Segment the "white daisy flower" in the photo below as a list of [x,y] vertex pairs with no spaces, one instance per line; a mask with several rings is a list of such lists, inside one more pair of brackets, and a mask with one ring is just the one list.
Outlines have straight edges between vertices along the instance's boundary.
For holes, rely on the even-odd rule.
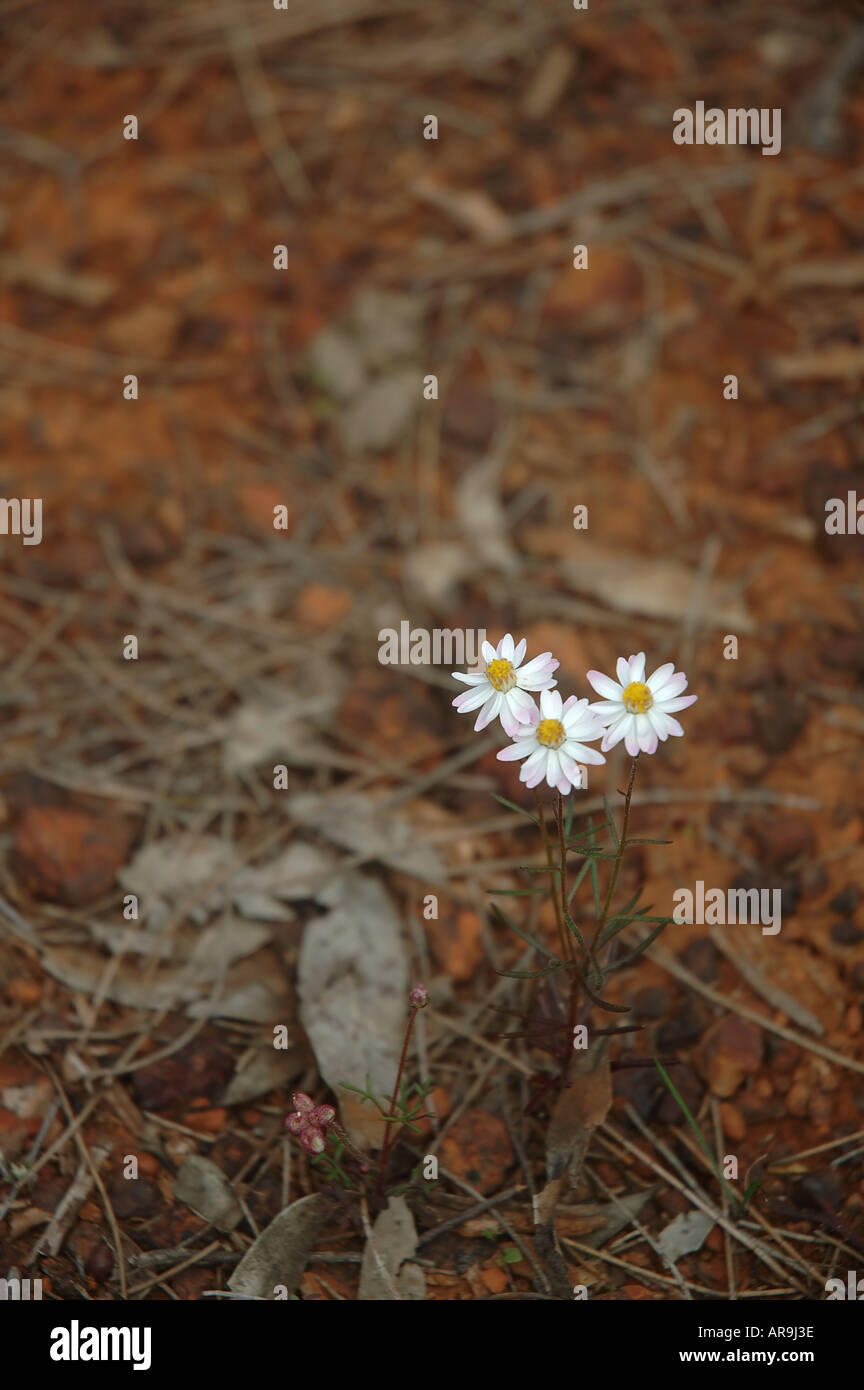
[[551,676],[560,664],[549,652],[545,652],[523,665],[527,644],[524,638],[515,646],[513,636],[508,633],[500,640],[497,649],[486,640],[481,647],[485,668],[478,672],[454,672],[452,677],[473,688],[456,697],[452,703],[460,712],[479,711],[474,728],[479,732],[498,716],[507,734],[513,737],[521,725],[527,724],[536,708],[530,692],[548,690],[558,684]]
[[591,710],[588,700],[572,696],[564,703],[559,691],[543,690],[540,696],[540,713],[534,708],[530,725],[518,729],[513,745],[498,752],[498,759],[505,761],[527,758],[520,770],[520,780],[532,789],[544,780],[564,794],[581,786],[581,772],[578,763],[603,764],[606,760],[598,750],[586,746],[581,740],[600,738],[603,733],[603,724]]
[[683,737],[684,729],[672,714],[688,707],[698,699],[696,695],[682,695],[688,683],[685,673],[676,673],[672,661],[660,667],[645,680],[645,652],[619,659],[616,668],[618,682],[596,671],[587,671],[587,680],[604,699],[590,705],[607,728],[600,748],[606,753],[623,739],[628,753],[635,757],[640,751],[651,755],[657,750],[658,742],[666,740],[670,735]]

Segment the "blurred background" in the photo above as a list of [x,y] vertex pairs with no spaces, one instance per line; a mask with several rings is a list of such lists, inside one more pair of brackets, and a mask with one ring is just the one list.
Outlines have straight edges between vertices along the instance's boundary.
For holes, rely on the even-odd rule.
[[[665,834],[673,847],[646,847],[629,874],[665,912],[677,885],[782,887],[782,935],[675,928],[665,948],[692,977],[851,1058],[851,1070],[728,1016],[653,958],[615,986],[662,1049],[678,1051],[691,1109],[720,1104],[731,1139],[776,1161],[862,1129],[862,839],[862,536],[826,533],[825,502],[864,489],[864,95],[864,17],[860,5],[619,0],[578,13],[563,2],[387,0],[46,5],[4,3],[0,56],[0,477],[4,497],[42,498],[42,543],[2,536],[2,870],[0,1125],[9,1260],[38,1267],[60,1297],[168,1296],[147,1253],[202,1248],[213,1212],[178,1204],[173,1181],[189,1153],[206,1152],[244,1193],[259,1226],[315,1179],[272,1160],[291,1082],[323,1096],[340,1078],[297,977],[312,901],[335,863],[385,893],[401,925],[391,979],[430,978],[439,1008],[492,1038],[503,1024],[482,1011],[515,944],[487,920],[485,889],[525,859],[493,791],[522,801],[515,768],[494,759],[503,735],[477,734],[449,705],[457,690],[444,666],[382,666],[378,631],[400,625],[510,632],[559,657],[562,694],[591,695],[583,674],[644,648],[650,669],[674,660],[700,696],[677,739],[639,770],[637,834]],[[506,1066],[425,1020],[418,1066],[438,1083],[453,1169],[487,1192],[542,1149]],[[773,1215],[860,1244],[860,1160],[835,1169],[828,1155],[804,1199],[778,1176]],[[674,145],[672,111],[697,104],[782,111],[782,148]],[[70,1226],[52,1216],[76,1169],[64,1116],[98,1096],[89,1143],[106,1150],[105,1184],[127,1253],[120,1262],[95,1190]],[[427,1297],[487,1297],[496,1283],[465,1235],[463,1270],[427,1280]],[[199,1298],[237,1257],[221,1249],[169,1282],[172,1297]],[[653,1123],[665,1101],[655,1075],[628,1071],[618,1097]],[[351,1263],[305,1278],[304,1297],[357,1296]],[[592,779],[580,815],[623,784],[621,750]],[[723,1292],[726,1265],[708,1240],[694,1278]],[[123,1183],[115,1160],[136,1144],[144,1183]],[[272,1059],[273,1021],[290,1026],[291,1052]],[[616,1297],[616,1273],[576,1271]],[[374,990],[358,1004],[358,1029],[380,1009]],[[139,935],[126,895],[148,902]],[[423,919],[424,894],[440,895],[439,917]]]

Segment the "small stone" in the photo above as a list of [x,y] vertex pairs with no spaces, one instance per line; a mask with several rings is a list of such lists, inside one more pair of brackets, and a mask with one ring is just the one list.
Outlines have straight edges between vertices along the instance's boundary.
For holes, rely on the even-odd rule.
[[731,1102],[725,1101],[720,1104],[719,1108],[724,1132],[727,1138],[735,1142],[740,1142],[746,1137],[747,1129],[746,1122],[739,1108]]
[[702,982],[709,983],[717,978],[721,956],[713,942],[707,936],[693,940],[680,955],[681,963]]
[[855,946],[864,938],[864,931],[851,920],[845,919],[832,924],[831,933],[831,939],[835,944],[843,946]]
[[652,1021],[663,1017],[669,1012],[672,1006],[672,997],[668,990],[661,986],[645,987],[639,991],[634,1002],[634,1014],[637,1021]]
[[756,1026],[735,1016],[729,1016],[720,1020],[708,1030],[699,1050],[700,1069],[714,1095],[726,1100],[735,1093],[745,1078],[759,1069],[763,1054],[763,1040],[761,1030]]
[[705,1016],[691,997],[686,996],[675,1017],[662,1025],[658,1031],[658,1049],[662,1052],[673,1052],[680,1047],[684,1047],[696,1041],[701,1035],[705,1025]]
[[807,1116],[809,1103],[809,1088],[802,1083],[797,1083],[790,1088],[786,1098],[786,1105],[789,1113],[797,1118]]
[[114,889],[117,871],[126,863],[138,830],[127,818],[89,812],[79,808],[32,805],[24,811],[17,829],[12,857],[13,873],[34,896],[72,907],[86,905]]
[[828,907],[839,915],[845,918],[851,917],[858,905],[861,896],[859,888],[853,884],[848,884],[828,902]]
[[475,1107],[465,1111],[445,1136],[441,1146],[442,1165],[485,1194],[494,1192],[501,1186],[514,1160],[513,1150],[507,1129],[500,1117],[483,1108]]
[[829,1167],[811,1171],[796,1181],[793,1186],[793,1198],[799,1207],[824,1211],[826,1207],[831,1211],[836,1211],[843,1205],[845,1193],[844,1185],[837,1171]]

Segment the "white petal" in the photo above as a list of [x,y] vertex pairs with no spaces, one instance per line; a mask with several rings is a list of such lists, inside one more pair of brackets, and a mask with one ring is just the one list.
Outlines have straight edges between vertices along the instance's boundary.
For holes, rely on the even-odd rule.
[[[458,708],[460,713],[470,712],[483,704],[493,694],[492,689],[488,682],[474,690],[463,692],[453,701],[453,705]],[[461,703],[456,704],[457,700]]]
[[622,701],[623,687],[601,673],[593,670],[586,673],[586,677],[593,689],[607,700],[614,701],[620,705]]
[[562,707],[562,702],[560,693],[556,690],[543,690],[540,695],[540,700],[541,710],[544,718],[560,719]]
[[679,711],[689,707],[698,699],[698,695],[688,695],[658,702],[659,706],[663,713],[671,713]]
[[670,662],[660,667],[650,676],[646,682],[653,695],[657,695],[662,688],[667,684],[674,671],[674,663]]
[[496,755],[497,759],[503,761],[514,761],[518,759],[523,759],[534,751],[536,747],[532,740],[525,739],[514,743],[498,751]]
[[494,692],[483,706],[479,713],[474,726],[475,731],[479,732],[487,726],[498,714],[501,708],[502,696],[500,692]]
[[630,682],[630,661],[621,656],[617,661],[616,666],[616,673],[621,686],[624,687]]
[[497,653],[494,647],[488,641],[484,641],[481,648],[482,653],[484,660],[487,664],[496,659]]
[[512,659],[512,664],[517,668],[520,666],[525,656],[527,648],[527,640],[524,638],[516,645]]
[[485,672],[470,672],[466,673],[454,672],[451,674],[453,678],[470,686],[477,685],[488,680]]
[[514,651],[514,641],[511,633],[506,633],[499,644],[498,652],[501,657],[512,662]]
[[643,682],[645,673],[645,653],[641,652],[630,658],[630,676],[629,678],[631,682]]
[[678,673],[656,687],[652,687],[655,701],[678,696],[685,690],[688,684],[687,677],[682,673]]

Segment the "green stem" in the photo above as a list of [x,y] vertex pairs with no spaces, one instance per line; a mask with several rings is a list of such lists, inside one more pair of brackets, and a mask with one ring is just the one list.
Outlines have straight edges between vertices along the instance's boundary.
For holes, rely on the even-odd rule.
[[624,851],[626,847],[632,796],[639,756],[638,752],[633,759],[626,793],[622,826],[617,852],[603,910],[592,943],[590,955],[592,964],[596,964],[595,949],[606,923],[619,876]]

